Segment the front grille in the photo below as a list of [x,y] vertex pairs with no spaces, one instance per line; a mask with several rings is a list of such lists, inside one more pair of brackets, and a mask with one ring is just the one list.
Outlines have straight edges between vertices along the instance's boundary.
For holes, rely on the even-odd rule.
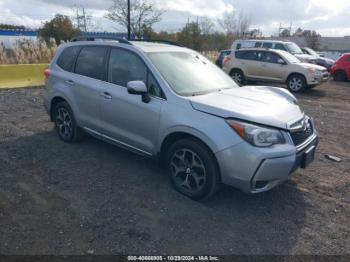
[[295,146],[298,146],[304,143],[313,133],[313,129],[312,124],[310,119],[308,119],[305,125],[299,130],[291,132],[291,137]]

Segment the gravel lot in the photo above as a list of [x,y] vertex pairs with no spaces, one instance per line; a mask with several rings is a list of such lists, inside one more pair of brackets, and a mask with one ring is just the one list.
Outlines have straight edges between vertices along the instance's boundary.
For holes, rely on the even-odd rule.
[[[171,189],[167,177],[151,160],[146,159],[92,138],[88,138],[81,143],[72,145],[61,142],[56,135],[42,105],[42,88],[0,90],[0,254],[204,254],[350,254],[350,83],[338,83],[330,82],[297,97],[307,114],[314,117],[320,134],[320,143],[315,162],[306,170],[298,170],[288,182],[269,192],[256,195],[247,195],[225,186],[209,203],[198,203],[190,200]],[[344,160],[339,164],[326,159],[324,155],[329,153],[340,157]]]

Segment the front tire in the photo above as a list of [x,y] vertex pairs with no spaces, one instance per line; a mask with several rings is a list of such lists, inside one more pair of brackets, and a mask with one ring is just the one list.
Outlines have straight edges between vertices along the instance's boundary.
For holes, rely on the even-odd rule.
[[72,110],[67,102],[63,101],[62,101],[55,106],[54,113],[54,119],[55,129],[60,139],[64,141],[65,142],[72,143],[81,141],[83,137],[83,133],[81,129],[77,126],[75,118]]
[[333,80],[338,82],[342,81],[345,81],[346,79],[346,73],[343,71],[336,71],[333,77],[335,79]]
[[287,81],[287,86],[289,90],[290,91],[295,93],[299,93],[304,91],[306,89],[307,85],[306,80],[304,76],[298,74],[294,74],[289,77]]
[[217,191],[220,185],[220,180],[219,169],[215,157],[209,149],[200,142],[193,139],[183,139],[176,142],[167,150],[166,157],[166,166],[169,177],[173,186],[176,190],[194,200],[206,200],[212,197]]

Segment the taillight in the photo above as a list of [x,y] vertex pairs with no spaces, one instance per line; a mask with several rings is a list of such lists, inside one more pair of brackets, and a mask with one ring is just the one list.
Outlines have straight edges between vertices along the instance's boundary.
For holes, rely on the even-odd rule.
[[231,57],[229,56],[225,56],[223,60],[223,65],[224,65],[231,60]]
[[44,72],[44,78],[45,82],[47,82],[49,78],[51,73],[50,69],[45,69]]

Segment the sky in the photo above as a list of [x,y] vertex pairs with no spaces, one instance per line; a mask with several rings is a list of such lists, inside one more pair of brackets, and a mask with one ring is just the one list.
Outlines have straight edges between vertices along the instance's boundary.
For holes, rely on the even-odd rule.
[[[157,31],[161,30],[176,31],[185,25],[188,19],[194,20],[198,17],[208,17],[215,21],[220,18],[226,13],[243,13],[251,19],[251,29],[256,28],[261,30],[265,36],[276,35],[280,24],[285,27],[292,25],[293,31],[300,27],[304,29],[315,30],[323,36],[339,36],[350,35],[350,0],[334,0],[330,1],[322,0],[147,0],[154,3],[157,8],[166,10],[161,22],[157,23],[154,27]],[[72,17],[74,15],[73,6],[83,6],[92,17],[93,23],[92,30],[97,31],[122,31],[123,29],[116,24],[104,18],[108,9],[112,4],[112,0],[23,0],[19,1],[7,0],[0,0],[0,23],[22,25],[33,28],[38,28],[46,21],[52,18],[58,13],[67,15]],[[220,29],[217,24],[217,29]]]

